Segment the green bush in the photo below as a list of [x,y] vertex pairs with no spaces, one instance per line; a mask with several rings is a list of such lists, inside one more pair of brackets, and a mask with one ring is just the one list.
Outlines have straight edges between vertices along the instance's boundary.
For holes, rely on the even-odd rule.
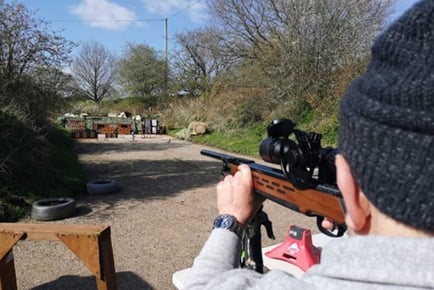
[[0,110],[0,129],[4,132],[0,136],[0,180],[0,221],[10,221],[23,217],[28,211],[28,207],[36,198],[63,196],[73,196],[85,192],[85,180],[84,175],[76,157],[72,150],[72,142],[67,131],[51,127],[35,131],[31,129],[17,117]]

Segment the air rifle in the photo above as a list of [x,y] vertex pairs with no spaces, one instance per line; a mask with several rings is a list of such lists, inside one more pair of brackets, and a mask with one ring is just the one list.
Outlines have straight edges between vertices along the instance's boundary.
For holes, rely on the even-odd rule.
[[[312,188],[298,188],[286,178],[284,174],[279,170],[259,164],[254,161],[240,158],[208,150],[202,150],[201,154],[217,159],[221,159],[224,163],[222,172],[224,175],[228,174],[232,175],[236,173],[238,165],[245,164],[249,165],[252,172],[255,193],[282,205],[290,209],[304,214],[308,216],[315,216],[320,219],[319,223],[319,227],[322,232],[321,222],[325,216],[334,221],[338,226],[344,224],[344,210],[341,197],[339,191],[335,188],[324,185],[319,185]],[[332,234],[326,230],[325,234]]]
[[[336,150],[332,148],[322,148],[320,143],[321,135],[316,133],[308,133],[295,129],[295,123],[288,119],[279,119],[270,123],[267,129],[268,137],[260,144],[260,154],[264,161],[281,165],[279,169],[263,165],[251,160],[203,149],[200,154],[222,160],[223,164],[222,175],[235,174],[239,165],[246,164],[251,168],[255,193],[293,210],[309,216],[316,216],[319,229],[327,235],[340,236],[345,232],[344,216],[345,210],[342,196],[336,185],[336,171],[334,163]],[[326,217],[336,222],[338,232],[334,234],[321,226],[321,222]],[[298,143],[288,138],[291,133],[295,133]]]
[[[263,160],[275,164],[280,164],[280,168],[266,166],[251,160],[208,150],[202,150],[200,154],[223,161],[222,175],[235,174],[240,164],[247,164],[252,172],[253,185],[255,193],[290,209],[303,214],[317,217],[317,224],[320,231],[329,236],[338,237],[343,235],[346,229],[344,217],[345,209],[342,196],[336,185],[336,169],[334,163],[337,150],[330,147],[321,148],[321,134],[301,131],[295,128],[295,123],[288,119],[279,119],[271,122],[267,128],[268,137],[260,145],[259,152]],[[273,237],[271,226],[267,216],[261,209],[259,219],[253,227],[256,232],[250,235],[260,234],[260,225],[265,225],[269,237]],[[335,230],[326,229],[321,225],[325,217],[335,222]],[[260,246],[255,246],[256,258],[262,260],[260,252]],[[291,134],[295,134],[296,140],[288,139]]]

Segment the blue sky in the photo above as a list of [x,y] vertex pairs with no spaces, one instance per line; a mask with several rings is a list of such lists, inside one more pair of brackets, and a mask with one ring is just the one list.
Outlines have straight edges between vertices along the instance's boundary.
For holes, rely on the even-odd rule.
[[[174,48],[173,36],[177,33],[197,28],[206,25],[206,18],[205,0],[15,0],[22,3],[30,10],[36,12],[36,16],[50,21],[52,29],[56,31],[62,31],[62,35],[69,40],[79,43],[91,40],[98,41],[115,54],[120,55],[125,47],[126,42],[139,43],[145,43],[159,51],[163,52],[165,47],[165,19],[167,18],[169,52]],[[396,0],[395,15],[399,15],[417,1],[417,0]],[[3,0],[5,4],[14,0]]]
[[[23,4],[30,10],[36,12],[36,16],[50,21],[52,29],[56,31],[62,31],[62,35],[69,40],[76,42],[83,42],[94,40],[99,42],[116,54],[120,55],[125,47],[126,42],[139,43],[145,43],[159,51],[163,52],[165,47],[165,18],[167,18],[168,36],[168,42],[169,50],[173,45],[173,37],[176,33],[204,26],[205,0],[16,0]],[[2,0],[7,4],[13,0]]]

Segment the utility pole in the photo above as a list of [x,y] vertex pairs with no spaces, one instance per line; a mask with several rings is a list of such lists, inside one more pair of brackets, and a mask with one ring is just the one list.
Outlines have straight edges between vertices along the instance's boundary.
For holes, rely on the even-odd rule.
[[[169,77],[168,76],[169,72],[168,59],[168,18],[166,18],[164,19],[165,23],[165,92],[166,98],[168,95],[168,81]],[[0,0],[1,1],[3,0]]]

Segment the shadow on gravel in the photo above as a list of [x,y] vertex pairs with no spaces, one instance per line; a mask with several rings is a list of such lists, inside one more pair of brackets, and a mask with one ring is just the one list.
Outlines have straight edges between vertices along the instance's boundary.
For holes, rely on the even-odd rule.
[[86,216],[87,215],[92,212],[92,209],[88,206],[81,205],[77,206],[76,210],[73,216],[74,217]]
[[121,187],[121,191],[110,196],[122,199],[163,198],[180,192],[184,190],[215,184],[220,178],[220,171],[222,166],[220,162],[189,160],[175,160],[132,160],[112,161],[100,163],[86,163],[84,171],[88,177],[94,179],[112,179],[118,181]]
[[[194,160],[185,156],[176,156],[173,152],[184,152],[181,147],[186,147],[186,144],[170,142],[158,142],[116,143],[103,143],[105,142],[76,144],[74,151],[79,155],[83,153],[87,155],[86,161],[82,161],[83,170],[89,180],[115,180],[121,185],[121,190],[116,193],[102,196],[94,195],[90,199],[109,198],[113,203],[117,200],[163,198],[171,196],[186,190],[202,187],[217,183],[221,179],[220,172],[223,164],[217,160]],[[134,159],[134,152],[143,151],[160,155],[164,159],[150,160],[140,158]],[[128,157],[124,156],[118,160],[101,158],[104,154],[113,155],[123,153],[133,153]],[[96,162],[92,162],[92,154],[96,154],[100,157]],[[171,157],[164,158],[167,152],[172,152]]]
[[113,152],[121,153],[124,152],[145,150],[148,151],[161,151],[183,147],[187,146],[181,143],[167,142],[161,142],[150,139],[150,142],[121,142],[117,143],[113,142],[89,142],[78,144],[74,147],[74,151],[79,154],[84,153],[88,154],[97,153],[101,154]]
[[[67,290],[93,290],[97,289],[96,284],[95,277],[91,276],[84,277],[68,275],[69,276],[63,276],[51,282],[32,288],[30,290],[60,290],[58,289]],[[116,275],[118,290],[154,290],[149,284],[134,273],[130,272],[117,272]]]

